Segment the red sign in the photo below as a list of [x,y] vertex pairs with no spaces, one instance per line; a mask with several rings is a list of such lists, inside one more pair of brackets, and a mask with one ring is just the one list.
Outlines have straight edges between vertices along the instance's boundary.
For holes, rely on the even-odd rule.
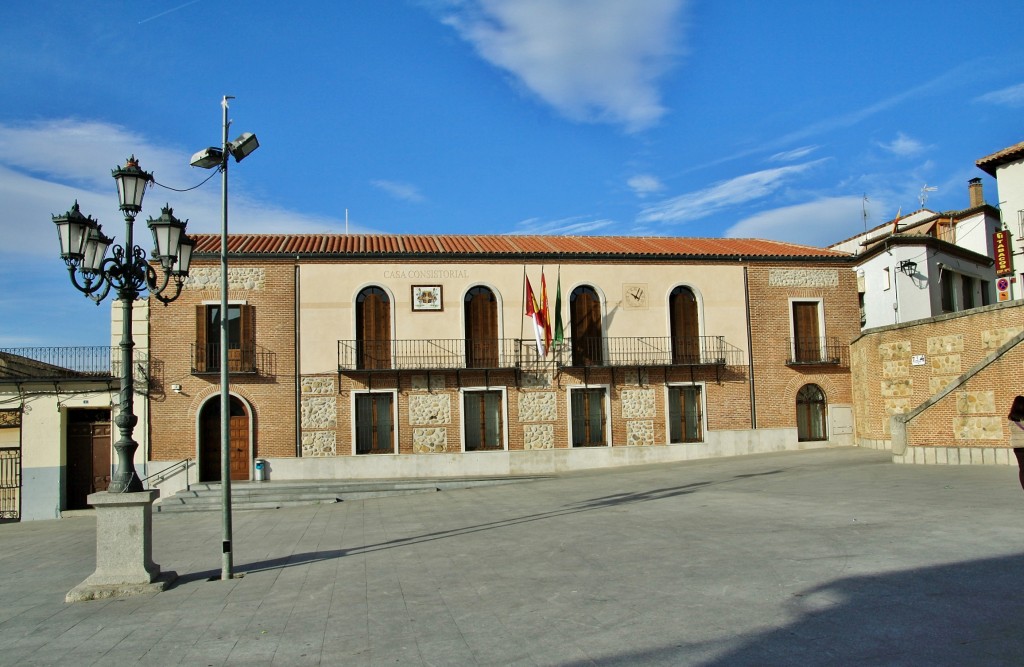
[[1010,244],[1010,237],[1009,232],[1005,230],[993,233],[993,245],[995,258],[995,272],[997,276],[1013,275],[1013,263]]

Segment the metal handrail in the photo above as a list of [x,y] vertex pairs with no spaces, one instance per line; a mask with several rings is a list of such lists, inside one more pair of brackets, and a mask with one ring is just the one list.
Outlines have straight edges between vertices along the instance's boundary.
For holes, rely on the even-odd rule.
[[188,474],[189,464],[192,460],[190,456],[171,465],[158,472],[143,478],[140,481],[144,483],[152,478],[156,477],[160,478],[157,483],[165,481],[168,478],[179,472],[176,468],[184,466],[185,477],[186,481],[186,490],[190,489],[190,483]]
[[803,338],[799,339],[787,338],[787,365],[848,365],[848,356],[849,346],[841,342],[837,337],[821,337],[819,338]]
[[464,339],[403,339],[374,341],[338,340],[338,371],[381,370],[438,370],[535,368],[546,365],[566,367],[586,366],[731,366],[744,364],[744,351],[724,341],[724,336],[666,337],[634,337],[567,339],[553,346],[547,357],[538,355],[535,341],[530,339],[496,339],[488,341],[472,341]]
[[[120,348],[108,346],[82,346],[78,347],[8,347],[0,348],[0,379],[36,379],[98,377],[119,377],[121,373],[121,358],[117,352]],[[133,356],[135,364],[148,365],[148,357],[144,351],[135,350]]]

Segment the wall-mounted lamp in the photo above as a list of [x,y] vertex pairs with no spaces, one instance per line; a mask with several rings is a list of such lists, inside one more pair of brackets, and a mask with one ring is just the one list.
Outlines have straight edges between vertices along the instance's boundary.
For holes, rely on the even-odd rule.
[[172,384],[171,387],[172,391],[179,394],[182,392],[182,385],[178,384]]
[[[908,276],[912,276],[916,274],[917,267],[917,263],[911,260],[901,260],[898,265],[898,270]],[[941,270],[941,263],[940,268]]]

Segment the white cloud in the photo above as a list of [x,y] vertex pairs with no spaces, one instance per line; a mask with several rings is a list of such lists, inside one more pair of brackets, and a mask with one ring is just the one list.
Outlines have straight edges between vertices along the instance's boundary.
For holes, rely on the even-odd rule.
[[[57,257],[57,237],[50,215],[66,212],[77,199],[83,212],[99,220],[107,234],[115,237],[115,243],[122,243],[124,232],[123,219],[117,209],[116,188],[110,171],[134,153],[143,169],[153,172],[157,182],[178,187],[194,185],[211,174],[188,166],[190,152],[181,148],[163,146],[122,127],[101,122],[63,119],[22,125],[0,125],[0,202],[0,233],[5,238],[18,238],[18,243],[0,244],[0,256],[7,260],[15,256]],[[230,212],[233,233],[290,233],[342,231],[343,221],[300,214],[252,198],[240,187],[231,193]],[[221,226],[221,193],[218,176],[213,183],[189,192],[172,192],[155,185],[148,190],[143,217],[159,215],[159,207],[169,202],[179,217],[189,220],[189,233],[218,233]],[[148,240],[148,230],[141,240],[144,245]]]
[[723,233],[726,238],[758,238],[790,242],[819,247],[825,247],[863,231],[862,196],[825,197],[814,201],[761,212],[738,222]]
[[1024,82],[998,90],[990,92],[975,98],[974,102],[988,103],[1011,107],[1024,107]]
[[768,158],[769,161],[780,162],[789,162],[801,159],[808,156],[819,148],[817,145],[809,145],[787,151],[776,153]]
[[425,199],[416,186],[406,183],[379,179],[370,181],[370,184],[380,189],[399,200],[417,203],[425,201]]
[[908,136],[902,132],[898,132],[896,138],[887,143],[877,142],[877,145],[888,152],[900,157],[912,157],[919,154],[925,150],[926,146],[919,141]]
[[628,179],[627,184],[637,196],[642,197],[658,192],[664,189],[664,184],[655,176],[648,174],[638,174]]
[[522,235],[590,235],[615,224],[613,220],[603,219],[589,219],[584,216],[574,216],[555,220],[546,221],[539,218],[531,218],[518,222],[513,234]]
[[454,3],[444,21],[475,47],[482,58],[513,75],[525,87],[572,120],[621,124],[630,132],[653,126],[665,113],[657,86],[658,78],[669,68],[677,52],[677,35],[681,27],[680,15],[686,0],[646,0],[637,3],[618,0],[472,0]]
[[677,196],[657,203],[642,209],[637,218],[639,223],[672,223],[689,222],[703,218],[727,207],[766,197],[782,187],[788,179],[803,172],[824,161],[821,159],[801,164],[775,168],[742,175],[726,181],[719,182],[706,189]]

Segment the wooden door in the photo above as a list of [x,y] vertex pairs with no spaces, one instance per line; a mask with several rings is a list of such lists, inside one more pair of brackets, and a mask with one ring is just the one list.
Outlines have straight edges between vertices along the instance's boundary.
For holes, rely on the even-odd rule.
[[87,496],[92,493],[106,491],[111,481],[111,427],[109,410],[73,410],[69,412],[67,442],[67,476],[66,509],[83,509],[88,508]]
[[478,287],[467,293],[465,304],[465,317],[467,356],[467,368],[496,368],[498,364],[498,341],[497,304],[493,293],[488,288]]
[[[200,481],[209,482],[221,482],[221,441],[220,398],[216,397],[207,402],[201,413],[200,422]],[[229,433],[230,467],[230,478],[234,481],[245,481],[250,479],[249,464],[249,418],[245,407],[240,400],[232,396],[230,400]]]
[[249,429],[248,418],[245,414],[241,415],[231,414],[229,424],[229,439],[231,455],[230,464],[230,476],[232,480],[249,480],[249,450],[248,446],[249,436]]
[[386,293],[378,287],[364,289],[357,299],[357,328],[359,369],[387,369],[391,368],[390,313],[390,303]]
[[818,302],[793,302],[794,354],[795,362],[809,362],[818,361],[822,358],[821,349],[821,343],[819,329],[819,319]]
[[591,287],[583,286],[575,289],[570,298],[570,306],[573,366],[603,365],[603,348],[600,301],[595,291]]
[[672,348],[672,364],[695,364],[700,363],[700,345],[697,300],[692,290],[686,287],[677,287],[670,297]]

